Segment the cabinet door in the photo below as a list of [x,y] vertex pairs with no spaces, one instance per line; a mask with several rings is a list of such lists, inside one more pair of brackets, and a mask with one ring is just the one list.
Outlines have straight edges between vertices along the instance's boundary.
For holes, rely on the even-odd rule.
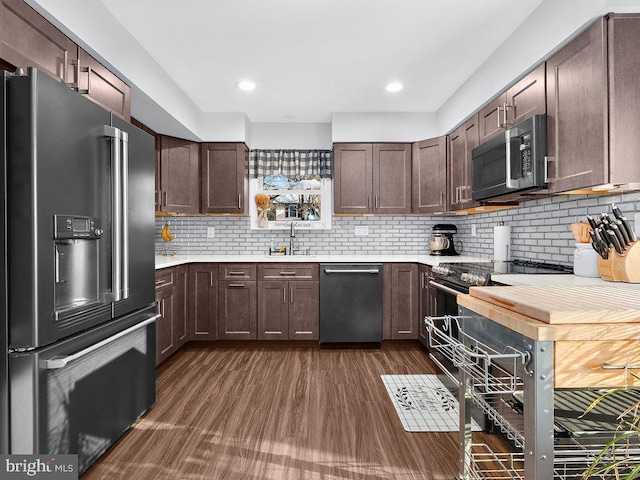
[[289,281],[289,304],[288,327],[288,338],[291,340],[319,340],[319,281]]
[[256,281],[246,281],[242,282],[234,281],[221,281],[219,284],[219,311],[218,318],[220,339],[247,340],[255,340],[257,337],[257,306]]
[[285,281],[260,281],[258,284],[258,304],[257,308],[258,336],[259,340],[270,339],[283,340],[288,338],[288,323],[289,297],[288,286],[289,282]]
[[406,214],[411,213],[411,144],[373,144],[373,212],[379,214]]
[[131,118],[131,123],[154,137],[155,167],[155,211],[161,211],[161,197],[160,193],[161,183],[160,173],[161,171],[160,161],[161,149],[160,140],[161,136],[141,122],[134,118]]
[[605,20],[601,19],[547,61],[547,112],[549,175],[549,192],[555,193],[588,187],[608,182],[608,116],[605,41],[607,32]]
[[178,213],[200,213],[199,176],[199,152],[197,143],[176,138],[163,136],[161,140],[161,156],[160,160],[161,182],[161,210],[165,212]]
[[182,265],[175,268],[176,274],[176,305],[174,323],[174,333],[175,337],[174,342],[177,349],[187,342],[188,332],[188,274],[188,265]]
[[28,66],[32,66],[63,82],[75,83],[75,72],[73,64],[78,57],[78,49],[76,44],[22,0],[1,0],[0,5],[0,57],[5,62],[25,70]]
[[160,363],[171,355],[177,348],[175,343],[174,324],[174,319],[176,307],[176,301],[175,288],[165,288],[158,291],[156,295],[159,303],[160,316],[157,320],[157,360],[156,365]]
[[202,213],[248,214],[248,150],[244,144],[236,143],[202,144]]
[[446,154],[446,137],[442,136],[419,142],[413,144],[412,161],[412,213],[433,213],[447,210],[446,201],[446,187],[447,183],[446,170],[447,159]]
[[479,136],[479,143],[483,143],[488,140],[495,137],[500,134],[504,133],[506,124],[505,114],[507,101],[507,94],[502,94],[488,105],[481,109],[478,116]]
[[217,265],[213,264],[193,264],[189,266],[189,307],[188,340],[216,340],[217,336],[217,320],[218,312]]
[[418,276],[418,264],[393,264],[392,271],[392,339],[418,339],[418,334],[419,299]]
[[449,204],[451,210],[456,210],[475,207],[480,203],[472,201],[471,178],[472,180],[471,161],[471,151],[480,144],[479,143],[477,115],[475,115],[449,135]]
[[99,105],[130,122],[131,114],[131,91],[130,87],[111,72],[90,55],[82,49],[78,47],[78,64],[76,69],[76,73],[78,80],[78,87],[82,92],[86,91],[85,96]]
[[372,144],[334,144],[334,212],[338,214],[361,214],[372,213],[372,167]]
[[[546,113],[546,95],[545,64],[543,63],[533,70],[514,85],[507,91],[506,98],[506,106],[507,104],[506,116],[507,124],[509,128],[520,123],[533,115]],[[484,141],[481,133],[480,144]]]
[[418,273],[419,277],[418,279],[419,283],[419,306],[418,329],[418,338],[423,345],[428,346],[428,338],[424,320],[425,316],[430,315],[429,309],[430,305],[429,304],[430,300],[429,296],[428,279],[430,267],[423,265],[419,265]]

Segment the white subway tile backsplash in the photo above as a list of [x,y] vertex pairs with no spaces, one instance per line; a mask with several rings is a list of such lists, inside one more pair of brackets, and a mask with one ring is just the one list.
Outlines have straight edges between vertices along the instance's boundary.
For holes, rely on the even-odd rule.
[[[633,223],[635,213],[640,211],[640,192],[634,192],[609,196],[593,195],[570,196],[566,195],[535,200],[524,203],[519,208],[467,216],[437,217],[414,216],[400,217],[333,217],[331,230],[319,231],[297,230],[296,244],[303,248],[310,248],[312,254],[370,253],[377,254],[429,254],[428,241],[433,224],[451,223],[459,227],[456,239],[462,242],[464,255],[493,256],[493,227],[501,221],[512,227],[512,257],[567,264],[571,264],[573,260],[574,241],[569,224],[579,221],[586,221],[585,214],[598,215],[603,211],[610,211],[610,203],[616,203]],[[245,217],[156,217],[156,247],[165,247],[160,235],[161,226],[168,220],[175,239],[169,246],[181,254],[265,254],[272,242],[276,245],[289,245],[288,231],[262,231],[249,229],[249,219]],[[369,236],[354,236],[354,226],[369,226]],[[207,238],[207,227],[215,227],[215,239]],[[471,224],[476,224],[476,236],[471,236]]]

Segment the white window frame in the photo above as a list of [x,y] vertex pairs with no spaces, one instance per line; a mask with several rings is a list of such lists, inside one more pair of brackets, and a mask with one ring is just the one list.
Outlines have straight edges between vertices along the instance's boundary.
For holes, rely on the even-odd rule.
[[[332,180],[327,178],[321,179],[321,186],[320,190],[264,190],[260,187],[263,185],[263,177],[250,178],[249,185],[250,213],[250,230],[288,230],[292,222],[296,229],[307,230],[324,230],[331,229],[331,219],[333,212]],[[260,228],[258,225],[258,212],[255,203],[255,196],[261,192],[270,196],[275,195],[300,194],[305,195],[316,194],[321,196],[321,220],[312,222],[300,220],[291,220],[269,221],[267,228]]]

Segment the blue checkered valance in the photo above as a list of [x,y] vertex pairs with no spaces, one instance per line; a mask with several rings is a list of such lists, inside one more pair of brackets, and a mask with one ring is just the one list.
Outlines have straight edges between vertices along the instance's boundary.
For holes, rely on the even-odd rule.
[[311,175],[323,178],[332,178],[332,166],[333,154],[332,150],[263,150],[257,149],[250,151],[250,174],[254,177],[281,174],[286,177],[292,178]]

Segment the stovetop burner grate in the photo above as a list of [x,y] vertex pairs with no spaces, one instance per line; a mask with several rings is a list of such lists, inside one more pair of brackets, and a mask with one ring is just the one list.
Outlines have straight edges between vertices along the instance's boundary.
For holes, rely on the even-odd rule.
[[573,273],[573,269],[569,266],[565,265],[540,262],[533,261],[521,259],[515,259],[511,261],[512,265],[542,269],[555,270],[553,271]]

